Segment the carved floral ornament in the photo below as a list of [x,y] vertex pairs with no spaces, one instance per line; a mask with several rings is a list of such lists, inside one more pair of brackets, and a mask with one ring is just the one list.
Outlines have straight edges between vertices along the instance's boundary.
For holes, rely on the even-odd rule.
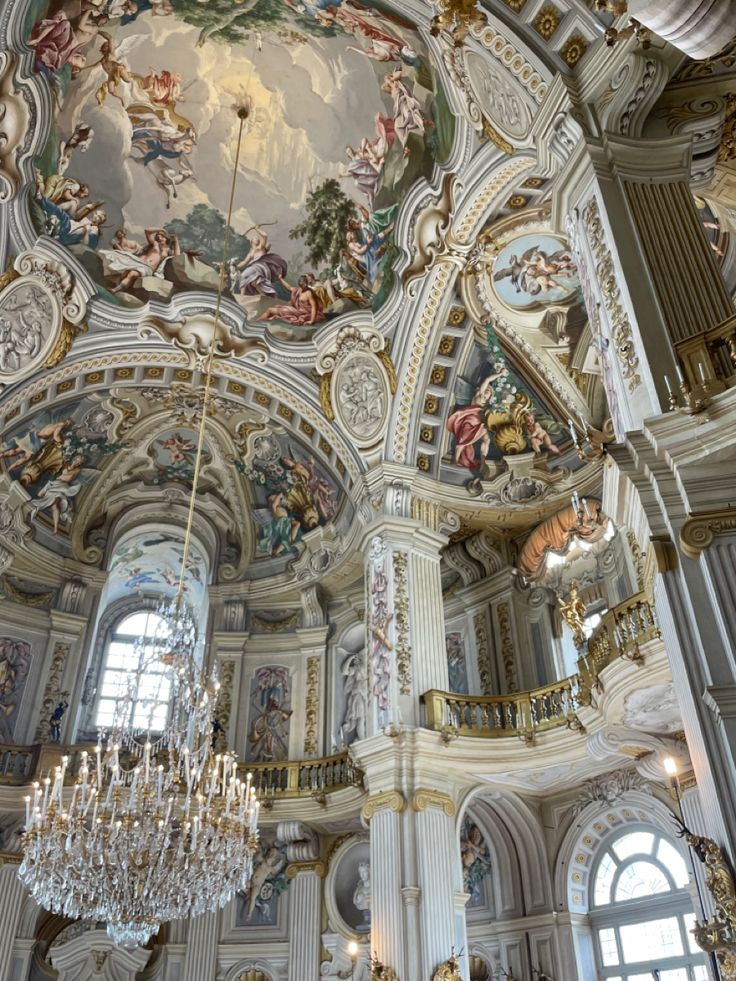
[[371,328],[346,327],[340,330],[334,343],[322,348],[318,355],[316,365],[320,377],[320,402],[327,421],[337,421],[343,431],[349,434],[358,447],[366,448],[375,444],[383,435],[388,418],[391,396],[396,392],[397,380],[393,363],[385,347],[385,338],[377,331]]
[[41,245],[32,252],[25,252],[18,256],[12,267],[0,276],[0,388],[21,381],[42,369],[55,367],[68,353],[75,337],[87,329],[83,321],[90,292],[82,287],[64,264],[52,255],[46,255]]

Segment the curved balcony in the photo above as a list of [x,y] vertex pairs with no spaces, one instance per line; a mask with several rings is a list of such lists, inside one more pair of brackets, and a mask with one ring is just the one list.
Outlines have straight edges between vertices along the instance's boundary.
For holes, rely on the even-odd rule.
[[647,593],[641,592],[608,611],[588,641],[587,652],[578,660],[578,672],[569,678],[537,689],[500,696],[475,696],[432,690],[424,694],[426,728],[441,732],[448,738],[457,735],[486,738],[516,737],[531,743],[536,734],[561,727],[583,732],[585,728],[578,715],[579,707],[591,705],[594,690],[602,691],[601,672],[619,658],[639,663],[643,661],[642,646],[661,636],[654,607]]

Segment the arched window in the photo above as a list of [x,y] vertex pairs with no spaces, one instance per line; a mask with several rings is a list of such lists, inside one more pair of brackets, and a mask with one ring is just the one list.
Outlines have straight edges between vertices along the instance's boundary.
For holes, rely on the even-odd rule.
[[133,706],[132,719],[134,725],[155,731],[163,728],[166,722],[167,706],[169,695],[169,681],[165,664],[152,658],[150,645],[140,645],[140,639],[152,640],[160,620],[157,614],[149,610],[142,609],[125,616],[115,624],[108,635],[104,650],[94,718],[96,727],[100,728],[109,727],[113,721],[117,699],[125,694],[131,680],[136,679],[136,694]]
[[600,978],[612,981],[708,981],[703,953],[695,942],[691,932],[695,923],[690,892],[688,868],[679,850],[660,832],[652,828],[625,831],[609,842],[598,858],[593,878],[593,899],[590,914],[595,936]]

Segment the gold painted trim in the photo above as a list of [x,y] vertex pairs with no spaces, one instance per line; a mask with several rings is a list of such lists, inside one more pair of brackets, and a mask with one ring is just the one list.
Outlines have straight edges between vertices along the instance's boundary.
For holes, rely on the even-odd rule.
[[327,867],[324,861],[318,860],[313,861],[298,861],[292,862],[288,865],[285,873],[288,880],[291,880],[301,873],[306,873],[310,872],[315,874],[320,878],[324,878],[327,873]]
[[397,813],[401,813],[406,809],[407,803],[402,794],[398,791],[385,791],[372,796],[365,803],[361,811],[361,815],[364,822],[369,823],[376,812],[380,810],[390,810]]
[[691,513],[680,531],[679,538],[682,549],[691,559],[698,559],[703,550],[709,548],[713,543],[715,536],[732,532],[736,532],[736,508],[727,508],[710,511]]
[[456,805],[448,795],[435,790],[425,788],[421,788],[415,792],[412,803],[412,807],[415,812],[421,812],[425,810],[429,807],[439,807],[449,817],[454,817],[456,813]]

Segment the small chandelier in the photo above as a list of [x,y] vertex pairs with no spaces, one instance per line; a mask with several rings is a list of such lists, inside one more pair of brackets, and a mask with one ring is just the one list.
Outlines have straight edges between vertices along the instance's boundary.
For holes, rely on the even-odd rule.
[[[93,753],[82,752],[77,773],[71,773],[69,757],[63,756],[53,775],[33,784],[33,796],[26,797],[24,854],[18,875],[40,906],[70,918],[105,922],[111,940],[126,947],[146,944],[165,921],[192,917],[221,908],[250,882],[258,839],[258,803],[250,774],[242,781],[234,753],[213,753],[213,734],[219,683],[214,673],[206,675],[196,619],[186,600],[186,575],[205,440],[215,346],[213,342],[205,365],[202,407],[178,587],[175,596],[160,603],[154,636],[140,638],[136,645],[137,667],[118,698],[110,731],[101,731]],[[226,229],[231,225],[238,162],[247,113],[236,107],[240,120]],[[214,319],[219,318],[227,256],[226,234]]]

